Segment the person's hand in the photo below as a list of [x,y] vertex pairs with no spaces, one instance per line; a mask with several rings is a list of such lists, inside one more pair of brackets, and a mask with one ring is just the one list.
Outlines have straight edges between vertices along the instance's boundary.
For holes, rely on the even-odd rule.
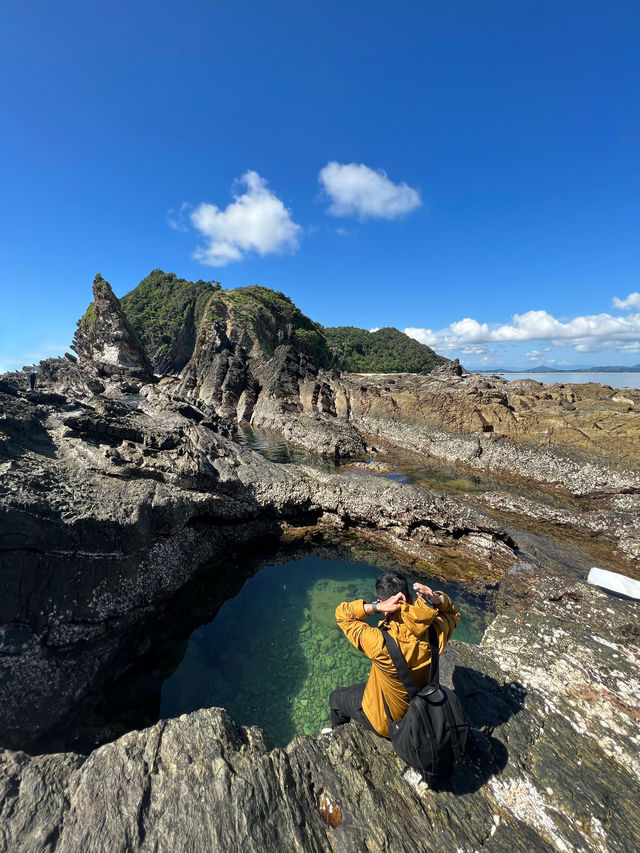
[[442,603],[442,596],[438,593],[434,593],[432,589],[426,585],[417,582],[413,584],[413,589],[425,600],[434,607]]
[[383,601],[376,601],[376,607],[378,612],[386,614],[396,612],[400,610],[402,605],[407,602],[403,593],[398,593]]

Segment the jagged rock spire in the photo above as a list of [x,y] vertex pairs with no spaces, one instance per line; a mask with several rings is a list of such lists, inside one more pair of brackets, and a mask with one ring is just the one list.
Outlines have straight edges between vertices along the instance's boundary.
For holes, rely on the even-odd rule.
[[151,374],[152,368],[143,347],[125,316],[118,300],[108,282],[98,273],[93,280],[93,292],[94,300],[78,323],[72,346],[82,361],[90,361],[122,369]]

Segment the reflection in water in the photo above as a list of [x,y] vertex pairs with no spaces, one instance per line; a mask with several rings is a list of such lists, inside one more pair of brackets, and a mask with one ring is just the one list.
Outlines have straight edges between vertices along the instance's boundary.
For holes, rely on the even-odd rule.
[[584,549],[567,543],[556,537],[554,529],[550,524],[543,534],[506,525],[500,516],[472,499],[476,496],[492,491],[504,492],[555,508],[581,512],[580,501],[566,495],[551,494],[539,488],[519,483],[508,483],[483,473],[481,477],[435,459],[429,459],[404,451],[394,449],[376,455],[375,460],[367,460],[368,465],[354,465],[352,460],[336,463],[295,450],[279,435],[268,430],[244,427],[237,439],[273,461],[302,463],[326,470],[348,473],[351,469],[354,476],[380,476],[399,482],[420,486],[452,495],[470,503],[476,511],[498,521],[510,534],[518,544],[521,555],[539,562],[563,575],[585,576],[591,566],[599,562],[589,555],[589,541],[585,538]]
[[594,560],[587,551],[567,543],[560,542],[548,536],[542,534],[519,530],[501,522],[502,526],[513,538],[517,542],[519,551],[523,557],[529,558],[561,576],[574,576],[583,577],[587,575],[590,569],[594,564]]
[[[345,600],[373,600],[375,579],[381,571],[378,567],[310,556],[300,560],[264,569],[248,580],[236,597],[225,602],[214,620],[192,632],[183,660],[173,674],[163,682],[160,717],[175,716],[201,707],[224,706],[238,724],[261,726],[275,745],[285,745],[297,733],[317,734],[329,721],[328,696],[334,688],[366,680],[370,665],[368,659],[354,649],[336,625],[334,615],[337,604]],[[479,642],[486,625],[485,615],[478,605],[462,599],[458,590],[447,588],[463,615],[454,637],[467,642]],[[377,625],[378,617],[370,617],[370,624]]]
[[286,442],[279,434],[266,429],[241,425],[235,436],[238,443],[250,447],[271,461],[281,463],[292,463],[308,465],[328,471],[336,470],[336,464],[332,459],[314,455],[301,449],[296,448]]

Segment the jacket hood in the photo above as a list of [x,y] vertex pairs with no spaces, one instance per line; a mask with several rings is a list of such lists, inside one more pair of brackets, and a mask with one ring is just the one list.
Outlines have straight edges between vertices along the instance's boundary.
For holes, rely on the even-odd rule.
[[439,611],[427,605],[420,598],[416,603],[412,605],[404,604],[401,608],[392,618],[397,622],[403,625],[409,633],[419,640],[428,639],[428,629]]

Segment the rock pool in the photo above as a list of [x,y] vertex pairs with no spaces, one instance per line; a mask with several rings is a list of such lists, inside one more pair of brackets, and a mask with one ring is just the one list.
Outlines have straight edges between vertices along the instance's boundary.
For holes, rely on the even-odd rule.
[[[309,556],[302,559],[265,568],[246,581],[238,595],[224,603],[212,621],[194,630],[190,637],[182,661],[162,685],[160,717],[174,717],[201,707],[224,706],[238,724],[260,726],[276,746],[284,746],[298,733],[317,734],[329,721],[328,697],[333,688],[363,681],[367,678],[370,662],[353,648],[335,624],[333,611],[342,600],[374,599],[374,582],[381,569],[372,565]],[[486,624],[484,614],[478,606],[462,599],[458,591],[445,587],[463,615],[454,637],[467,642],[479,642]],[[371,617],[370,624],[377,625],[377,617]]]

